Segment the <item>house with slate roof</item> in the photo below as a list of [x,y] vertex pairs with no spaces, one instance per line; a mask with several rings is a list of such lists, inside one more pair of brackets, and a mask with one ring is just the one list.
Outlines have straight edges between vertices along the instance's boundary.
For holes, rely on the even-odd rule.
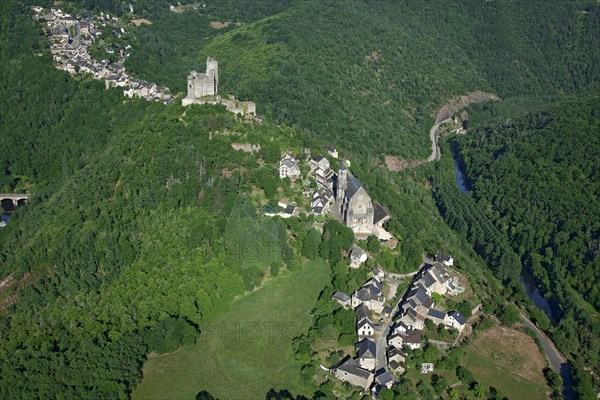
[[279,175],[281,179],[288,177],[292,179],[298,178],[301,174],[300,172],[299,161],[293,157],[289,154],[285,154],[280,161]]
[[374,328],[373,324],[369,318],[366,317],[362,319],[357,323],[357,333],[359,337],[359,338],[368,337],[372,337],[374,334]]
[[366,389],[370,387],[374,380],[374,376],[373,373],[361,367],[359,361],[348,357],[345,361],[336,368],[333,371],[334,376],[343,381],[348,382],[353,385],[362,387]]
[[357,358],[361,367],[368,370],[374,370],[376,362],[376,346],[375,342],[370,339],[365,337],[357,343],[356,349],[357,351]]
[[338,302],[342,307],[347,308],[351,306],[351,298],[346,294],[342,292],[337,291],[332,295],[332,299]]
[[466,323],[466,320],[464,316],[457,311],[453,311],[449,313],[448,314],[446,318],[446,325],[459,330],[461,333],[464,328]]

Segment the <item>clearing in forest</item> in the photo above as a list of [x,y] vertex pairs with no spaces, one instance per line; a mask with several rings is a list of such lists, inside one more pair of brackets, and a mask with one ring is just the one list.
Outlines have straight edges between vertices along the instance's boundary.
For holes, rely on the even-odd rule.
[[287,272],[268,282],[261,288],[235,301],[225,311],[204,324],[204,332],[195,345],[185,347],[173,353],[161,355],[149,359],[144,366],[144,378],[133,394],[133,399],[192,399],[199,390],[208,390],[213,396],[223,399],[233,399],[264,398],[269,389],[287,389],[294,393],[312,394],[315,388],[303,382],[300,373],[301,366],[292,353],[292,338],[308,331],[312,321],[310,311],[314,305],[318,295],[329,279],[329,268],[322,262],[311,262],[298,271]]

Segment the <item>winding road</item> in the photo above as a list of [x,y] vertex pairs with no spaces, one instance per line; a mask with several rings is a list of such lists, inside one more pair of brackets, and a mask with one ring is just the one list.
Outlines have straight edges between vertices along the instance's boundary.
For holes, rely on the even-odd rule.
[[553,370],[559,374],[561,373],[561,369],[566,362],[563,356],[560,354],[551,341],[537,326],[523,314],[520,315],[521,320],[525,326],[533,331],[540,342],[543,350],[550,362],[550,365]]

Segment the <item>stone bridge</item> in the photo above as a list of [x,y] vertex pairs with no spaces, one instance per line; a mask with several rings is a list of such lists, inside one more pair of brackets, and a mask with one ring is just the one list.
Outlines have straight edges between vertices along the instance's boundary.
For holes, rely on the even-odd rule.
[[19,205],[19,201],[26,201],[33,195],[29,194],[0,194],[0,202],[1,202],[5,200],[10,200],[12,201],[14,206],[16,207]]

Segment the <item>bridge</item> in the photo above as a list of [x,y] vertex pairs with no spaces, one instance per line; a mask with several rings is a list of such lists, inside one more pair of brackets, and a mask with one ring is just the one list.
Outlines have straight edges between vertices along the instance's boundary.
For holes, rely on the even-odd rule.
[[0,194],[0,202],[1,202],[5,200],[10,200],[12,201],[14,206],[17,207],[20,200],[21,201],[26,201],[33,195],[29,194]]

